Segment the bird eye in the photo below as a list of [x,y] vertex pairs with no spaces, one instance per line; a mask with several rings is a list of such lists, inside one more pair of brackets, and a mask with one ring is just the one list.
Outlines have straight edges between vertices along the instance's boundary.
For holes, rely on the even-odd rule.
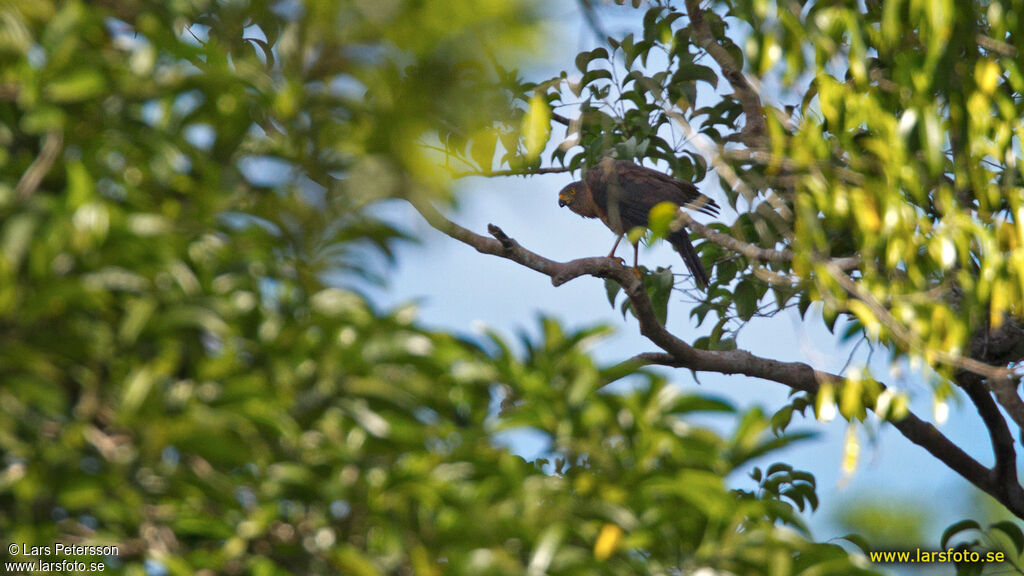
[[570,189],[568,192],[568,193],[570,196],[574,196],[576,192],[575,189]]

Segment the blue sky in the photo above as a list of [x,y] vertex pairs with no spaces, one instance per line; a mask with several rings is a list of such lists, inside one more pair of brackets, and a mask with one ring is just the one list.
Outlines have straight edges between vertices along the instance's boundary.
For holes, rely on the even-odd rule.
[[[395,202],[381,210],[423,242],[399,248],[388,286],[372,296],[380,305],[391,306],[410,301],[420,302],[420,317],[428,326],[468,334],[483,323],[509,336],[523,330],[536,334],[538,314],[552,315],[572,329],[604,322],[617,328],[616,334],[592,350],[598,361],[610,364],[656,348],[640,336],[633,318],[625,319],[607,303],[602,280],[583,277],[555,289],[545,277],[506,260],[481,254],[431,229],[408,205]],[[974,500],[968,484],[887,425],[872,443],[861,433],[862,447],[859,467],[851,477],[843,479],[841,471],[842,445],[847,423],[840,418],[828,424],[796,418],[791,428],[817,431],[821,437],[797,445],[759,465],[783,458],[798,468],[811,471],[817,476],[821,506],[809,519],[816,538],[827,539],[844,534],[829,519],[852,497],[880,493],[931,509],[933,527],[928,536],[936,546],[943,527],[970,514]],[[575,177],[560,174],[526,178],[468,179],[458,182],[459,207],[448,215],[460,224],[485,235],[487,223],[494,223],[526,247],[558,261],[606,254],[615,238],[598,220],[587,221],[557,206],[557,191]],[[739,346],[757,354],[778,359],[806,362],[819,369],[840,372],[849,354],[811,312],[803,322],[794,311],[769,319],[755,319],[741,334]],[[677,385],[703,393],[727,397],[741,408],[761,405],[769,414],[784,404],[789,390],[779,384],[735,376],[702,375],[699,388],[688,370],[667,371]],[[558,16],[548,62],[525,75],[532,79],[549,77],[562,68],[569,70],[578,49],[593,47],[593,38],[568,3],[554,11]],[[982,424],[969,405],[960,407],[953,401],[949,421],[940,429],[985,465],[993,459]],[[668,329],[691,342],[710,328],[697,328],[681,295],[676,295],[670,304]],[[903,389],[913,396],[912,408],[922,418],[931,419],[932,398],[929,386],[911,375],[903,380]],[[649,267],[672,265],[675,271],[686,271],[680,259],[667,243],[641,249],[641,262]],[[885,351],[876,352],[872,372],[891,385]],[[621,25],[637,26],[642,13],[626,11],[632,20],[608,19],[608,28],[618,30]],[[724,198],[710,175],[700,189],[725,205]],[[527,454],[537,449],[524,439],[515,449]],[[622,245],[618,255],[629,258],[629,246]],[[744,486],[744,478],[733,478],[734,485]],[[866,357],[865,346],[856,357]]]

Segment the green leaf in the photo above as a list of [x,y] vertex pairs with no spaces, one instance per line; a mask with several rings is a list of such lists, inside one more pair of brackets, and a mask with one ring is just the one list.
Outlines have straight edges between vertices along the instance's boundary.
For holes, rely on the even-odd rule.
[[98,70],[85,68],[75,71],[62,76],[46,85],[45,92],[50,100],[61,103],[76,102],[96,97],[104,93],[106,89],[106,82],[103,76]]
[[580,81],[580,86],[584,87],[592,83],[596,80],[602,79],[607,80],[612,80],[612,75],[610,71],[605,69],[593,69],[595,70],[590,70],[584,73]]
[[678,399],[673,406],[673,412],[680,414],[695,412],[712,412],[735,413],[736,409],[734,405],[727,400],[701,395],[688,395]]
[[750,320],[757,311],[758,305],[757,287],[750,281],[743,280],[738,283],[734,292],[734,298],[738,316],[745,321]]
[[534,160],[538,158],[546,145],[550,135],[551,128],[550,124],[551,116],[551,111],[550,107],[541,93],[534,93],[529,102],[529,107],[523,121],[522,131],[524,136],[527,160]]
[[810,296],[807,292],[803,292],[800,296],[798,303],[798,309],[802,321],[805,317],[806,313],[812,303],[812,300]]
[[19,267],[22,260],[31,245],[32,239],[38,223],[38,217],[34,214],[26,213],[12,215],[0,228],[0,253],[6,259],[10,269],[15,270]]
[[871,551],[871,547],[867,539],[858,534],[850,533],[836,539],[849,541],[853,544],[866,556]]
[[482,171],[486,173],[491,170],[497,143],[497,133],[493,130],[487,129],[479,132],[473,139],[471,143],[470,150],[472,157]]
[[735,338],[723,338],[716,340],[710,348],[711,350],[726,351],[731,351],[737,349],[737,343]]
[[670,269],[660,268],[652,273],[645,274],[643,279],[645,287],[649,297],[656,316],[663,326],[667,321],[668,305],[673,286],[674,278]]
[[381,572],[379,572],[372,562],[361,552],[355,547],[348,544],[343,544],[335,549],[332,554],[334,562],[346,573],[356,576],[380,576]]
[[957,533],[973,530],[980,530],[981,528],[980,524],[974,520],[966,519],[949,525],[943,532],[940,541],[940,548],[945,549],[949,548],[949,542]]
[[640,226],[636,226],[627,231],[627,237],[628,241],[632,244],[636,244],[640,242],[646,234],[647,230],[645,227]]
[[61,506],[71,512],[89,512],[106,497],[105,490],[97,479],[78,476],[67,488],[59,492],[59,501]]
[[611,279],[605,279],[604,282],[606,295],[610,305],[614,309],[617,296],[622,288],[619,283]]
[[681,64],[679,69],[672,75],[672,84],[682,84],[701,81],[710,85],[713,89],[717,87],[718,77],[716,73],[709,67],[693,63]]
[[769,476],[780,473],[789,473],[793,471],[793,467],[786,463],[781,462],[777,462],[772,464],[767,468],[766,473]]
[[661,202],[651,208],[648,221],[648,226],[652,233],[651,237],[651,241],[663,238],[671,232],[670,226],[677,214],[679,209],[678,205],[672,202]]
[[1013,522],[1007,521],[1000,521],[990,525],[990,530],[1002,532],[1010,539],[1014,546],[1017,555],[1024,553],[1024,533],[1018,525]]
[[785,431],[792,419],[793,411],[793,407],[788,405],[775,412],[771,418],[771,425],[773,432],[777,435]]
[[598,59],[607,60],[609,56],[608,52],[604,47],[600,47],[588,52],[582,52],[576,57],[575,62],[577,69],[582,73],[586,73],[591,62]]

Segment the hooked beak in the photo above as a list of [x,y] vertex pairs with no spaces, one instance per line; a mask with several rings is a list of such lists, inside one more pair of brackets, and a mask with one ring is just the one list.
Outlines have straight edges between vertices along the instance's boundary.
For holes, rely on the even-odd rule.
[[559,207],[564,207],[568,205],[568,204],[564,198],[560,196],[559,199],[558,203]]

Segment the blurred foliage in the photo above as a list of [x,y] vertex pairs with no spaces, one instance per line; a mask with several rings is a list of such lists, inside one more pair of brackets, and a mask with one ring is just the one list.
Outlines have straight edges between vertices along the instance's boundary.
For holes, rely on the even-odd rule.
[[931,508],[911,497],[902,497],[879,491],[871,493],[862,493],[846,498],[834,515],[834,521],[841,530],[860,535],[874,549],[897,550],[907,550],[915,548],[931,549],[934,542],[930,542],[925,536],[933,521]]
[[[754,471],[755,491],[731,491],[723,478],[804,435],[776,435],[760,410],[740,414],[721,400],[683,393],[655,374],[594,364],[585,346],[608,329],[565,332],[554,320],[541,320],[542,335],[511,344],[492,334],[474,341],[420,328],[413,309],[380,310],[345,282],[357,276],[375,278],[374,259],[387,258],[405,233],[365,210],[384,198],[448,195],[447,174],[438,151],[467,142],[475,159],[493,160],[501,141],[506,157],[528,162],[547,133],[535,126],[550,112],[500,63],[516,59],[540,41],[531,6],[512,2],[171,1],[167,3],[15,1],[0,4],[0,504],[0,531],[8,541],[43,546],[57,541],[119,545],[119,556],[105,558],[109,571],[133,574],[459,574],[682,573],[705,567],[736,574],[858,574],[866,571],[840,547],[812,542],[798,514],[817,507],[813,476],[784,465]],[[544,458],[527,462],[497,440],[504,431],[531,430],[548,444]],[[689,420],[706,412],[736,421],[734,433],[723,436]],[[631,392],[612,394],[599,389],[629,374],[636,382]]]

